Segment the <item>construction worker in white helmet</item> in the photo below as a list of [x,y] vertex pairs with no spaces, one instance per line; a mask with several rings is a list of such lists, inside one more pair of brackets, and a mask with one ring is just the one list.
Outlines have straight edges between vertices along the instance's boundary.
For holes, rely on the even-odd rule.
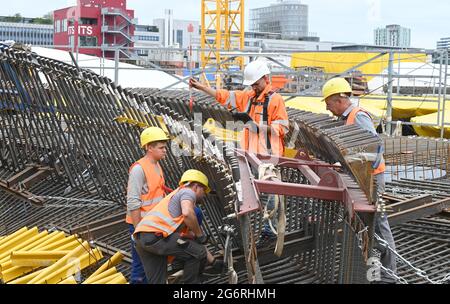
[[[341,120],[345,121],[346,125],[350,125],[354,124],[371,133],[378,136],[371,115],[365,110],[353,104],[350,98],[353,91],[346,79],[342,78],[333,78],[324,84],[322,91],[324,100],[328,110]],[[382,195],[385,190],[385,180],[384,176],[385,168],[385,164],[383,156],[383,147],[380,146],[377,157],[372,166],[373,170],[372,174],[376,182],[376,190],[374,191],[377,197]],[[375,220],[375,233],[387,241],[391,248],[395,250],[395,242],[386,215],[377,213]],[[395,255],[389,250],[377,242],[376,244],[381,253],[380,261],[383,266],[391,270],[395,273],[397,269]],[[393,283],[395,280],[382,271],[381,281],[387,283]]]
[[[260,60],[255,60],[247,65],[244,71],[244,78],[243,85],[250,88],[244,91],[238,90],[233,91],[223,90],[216,90],[202,84],[194,79],[190,79],[190,86],[202,91],[211,96],[233,113],[235,120],[242,121],[245,125],[241,138],[240,144],[242,149],[256,154],[266,154],[283,157],[284,156],[285,148],[284,138],[289,130],[289,123],[284,101],[281,95],[275,92],[270,82],[270,69],[264,61]],[[261,247],[274,242],[276,239],[275,231],[272,230],[268,222],[266,222],[262,231],[261,237],[257,245]],[[275,197],[271,194],[266,198],[262,198],[268,212],[274,209],[275,205]],[[272,220],[273,227],[277,225],[277,216],[275,213]]]
[[[141,147],[145,150],[145,156],[136,162],[130,167],[127,191],[127,213],[126,222],[128,223],[130,234],[133,235],[135,228],[144,216],[165,197],[166,192],[164,176],[159,161],[165,158],[166,154],[167,144],[169,138],[165,132],[160,128],[156,127],[151,127],[146,129],[141,133],[140,140]],[[132,257],[131,284],[146,284],[147,282],[144,269],[135,248],[135,244],[132,240]]]
[[[257,60],[248,64],[244,71],[244,78],[243,85],[248,86],[248,90],[240,91],[216,90],[202,84],[194,79],[190,79],[190,86],[204,92],[213,97],[221,104],[237,114],[237,118],[247,116],[251,121],[247,123],[243,132],[241,140],[241,148],[250,152],[260,154],[269,154],[279,156],[283,156],[285,151],[284,138],[289,129],[289,123],[284,101],[281,95],[275,92],[271,85],[269,76],[271,72],[266,63],[261,60]],[[244,119],[241,120],[246,123]]]
[[144,267],[149,284],[165,284],[167,280],[167,261],[170,256],[183,264],[183,284],[200,284],[200,276],[207,263],[211,264],[214,268],[219,269],[223,268],[223,261],[213,257],[207,250],[206,245],[208,238],[201,230],[194,210],[196,203],[200,202],[210,191],[208,178],[202,172],[195,170],[188,170],[183,175],[179,183],[180,187],[167,196],[142,219],[135,229],[134,236],[136,243],[136,247]]

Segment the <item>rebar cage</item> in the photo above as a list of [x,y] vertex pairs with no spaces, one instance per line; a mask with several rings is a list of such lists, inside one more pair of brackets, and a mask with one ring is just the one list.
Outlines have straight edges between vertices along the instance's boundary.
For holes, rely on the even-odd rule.
[[[276,186],[282,192],[274,192],[272,182],[257,181],[254,172],[244,172],[240,163],[265,162],[264,157],[246,154],[243,160],[236,152],[236,142],[225,142],[204,128],[204,123],[211,118],[222,124],[231,119],[228,111],[201,94],[195,94],[196,104],[190,109],[188,93],[179,91],[129,90],[116,86],[108,79],[85,70],[28,52],[1,46],[0,51],[0,126],[0,234],[10,233],[23,226],[36,225],[42,229],[52,227],[79,234],[97,244],[107,252],[117,249],[127,254],[130,245],[127,227],[124,222],[127,173],[131,163],[143,156],[138,140],[141,129],[150,126],[158,126],[166,130],[172,138],[171,149],[162,164],[169,187],[176,188],[183,171],[193,168],[201,170],[209,177],[213,191],[201,207],[205,216],[203,229],[214,240],[208,247],[215,254],[231,250],[239,282],[253,282],[258,275],[265,282],[357,283],[366,282],[366,261],[371,244],[370,227],[374,208],[369,197],[371,185],[363,187],[366,175],[357,173],[368,163],[358,155],[376,151],[379,140],[367,132],[333,121],[330,117],[289,109],[291,132],[286,140],[292,149],[308,148],[300,158],[277,160],[281,177]],[[282,257],[275,256],[270,245],[256,249],[254,245],[263,225],[260,201],[268,194],[285,197],[287,219],[285,244]],[[255,200],[244,199],[254,210],[246,209],[238,196],[245,184],[245,189],[254,189]],[[228,272],[205,281],[212,283],[230,280]],[[238,233],[231,239],[224,232],[224,225],[232,226]],[[252,265],[246,263],[248,254],[253,256]],[[194,113],[201,113],[201,119],[197,120]],[[303,155],[316,155],[314,160]],[[341,166],[328,164],[340,162]]]

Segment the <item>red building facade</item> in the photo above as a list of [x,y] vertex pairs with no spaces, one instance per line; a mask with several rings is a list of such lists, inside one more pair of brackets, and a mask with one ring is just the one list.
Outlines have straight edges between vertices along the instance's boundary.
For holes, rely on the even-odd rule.
[[134,46],[134,36],[135,26],[137,22],[134,16],[134,10],[128,10],[126,0],[77,0],[77,6],[62,9],[54,11],[54,45],[60,49],[77,51],[77,47],[80,53],[108,58],[114,58],[116,48],[121,48],[119,54],[121,58],[131,58],[133,55],[132,51],[125,48]]

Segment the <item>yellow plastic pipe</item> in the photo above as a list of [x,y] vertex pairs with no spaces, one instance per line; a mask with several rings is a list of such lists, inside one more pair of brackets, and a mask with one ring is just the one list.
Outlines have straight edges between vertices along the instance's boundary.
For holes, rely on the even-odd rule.
[[21,249],[24,251],[29,251],[37,247],[41,244],[50,239],[53,234],[54,233],[49,234],[47,230],[45,230],[38,234],[42,236],[34,242],[30,244],[23,248]]
[[98,262],[103,257],[101,252],[99,249],[95,249],[85,254],[78,258],[74,258],[73,260],[69,260],[63,267],[57,269],[53,272],[39,280],[35,280],[37,281],[33,284],[56,284],[65,279],[69,276],[74,274]]
[[65,238],[65,234],[62,232],[52,232],[50,237],[43,242],[38,245],[31,250],[45,250],[42,248],[44,248],[50,244],[52,244],[56,242]]
[[72,276],[70,276],[70,277],[63,281],[57,284],[64,285],[74,285],[78,284],[74,277]]
[[[47,237],[48,237],[48,233],[47,231],[43,231],[37,236],[41,236],[36,241],[21,249],[21,250],[26,251],[28,250],[40,242]],[[1,277],[1,273],[8,269],[12,267],[10,259],[7,259],[5,258],[6,261],[0,264],[0,279]]]
[[2,272],[2,278],[3,282],[7,283],[25,275],[31,273],[35,270],[39,268],[40,267],[22,267],[14,266]]
[[105,284],[126,284],[127,282],[126,278],[122,275],[124,274],[119,273],[119,276],[115,277],[114,279],[107,283]]
[[94,277],[90,277],[82,283],[85,284],[96,284],[96,282],[105,278],[112,275],[117,274],[117,269],[114,267],[113,267],[101,273]]
[[50,274],[64,265],[70,260],[68,259],[75,258],[80,256],[85,252],[89,252],[90,248],[89,243],[85,241],[79,246],[64,257],[51,266],[47,267],[42,273],[30,281],[28,284],[33,284],[42,281],[42,279],[46,277]]
[[7,283],[8,284],[27,284],[30,280],[34,278],[44,271],[46,269],[40,269],[42,270],[38,270],[27,275],[14,280]]
[[92,274],[86,281],[88,281],[93,278],[94,278],[103,272],[110,268],[115,266],[121,262],[123,258],[123,254],[122,254],[119,252],[118,252],[115,254]]
[[59,239],[49,243],[44,246],[40,246],[39,249],[39,251],[50,251],[77,240],[75,236],[70,236],[66,237],[65,238],[63,233],[63,237]]
[[109,283],[110,282],[118,277],[123,276],[121,273],[117,273],[112,275],[111,275],[95,282],[94,284],[96,285],[100,285]]
[[[38,235],[38,230],[37,228],[33,228],[17,236],[0,246],[0,259],[3,259],[4,257],[9,255],[12,250],[13,249],[24,242],[30,238],[35,236]],[[27,244],[23,246],[23,247],[29,244],[28,242]]]
[[9,246],[7,250],[0,254],[0,264],[7,262],[12,251],[16,251],[21,249],[25,247],[42,237],[38,234],[37,229],[35,230],[30,230],[23,234],[23,238],[17,240]]
[[[22,276],[31,272],[36,269],[37,269],[41,267],[30,267],[12,266],[11,264],[11,260],[7,260],[9,261],[4,264],[7,266],[9,262],[9,266],[5,269],[4,273],[0,273],[0,278],[2,278],[4,282],[8,282],[12,280],[14,280]],[[81,243],[77,241],[72,241],[71,243],[61,246],[63,247],[55,248],[55,250],[62,251],[66,251],[66,248],[69,252],[70,251],[80,246]],[[50,247],[55,247],[52,245],[50,245]],[[34,249],[32,252],[35,251]]]
[[[8,261],[0,265],[0,277],[4,282],[8,282],[15,279],[36,269],[36,267],[19,267],[13,266],[10,259]],[[41,233],[48,234],[43,237],[29,245],[21,249],[21,251],[34,251],[43,246],[48,244],[50,242],[64,238],[64,232],[53,232],[49,234],[46,230]],[[3,275],[6,273],[6,276]]]
[[11,261],[12,265],[17,266],[32,267],[36,266],[41,267],[48,266],[54,263],[62,258],[70,252],[68,251],[38,251],[28,252],[20,251],[16,251],[11,253]]
[[11,234],[4,237],[0,242],[0,248],[7,242],[12,239],[21,234],[27,231],[29,229],[26,227],[24,227]]
[[[0,265],[0,277],[4,282],[8,282],[31,272],[37,268],[35,267],[20,267],[12,265],[11,259],[11,255],[3,259]],[[29,249],[33,247],[37,244],[44,242],[45,238],[49,238],[49,235],[45,235],[49,232],[45,231],[40,234],[45,236],[36,241],[31,244],[20,249],[20,251],[25,251],[25,249]]]
[[59,247],[55,248],[55,250],[69,251],[73,250],[79,246],[83,241],[84,240],[78,239],[80,240],[75,240],[69,243],[63,245]]

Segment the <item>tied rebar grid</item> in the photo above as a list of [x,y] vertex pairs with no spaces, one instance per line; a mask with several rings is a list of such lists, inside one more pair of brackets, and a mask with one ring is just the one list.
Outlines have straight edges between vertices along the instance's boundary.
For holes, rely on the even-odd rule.
[[[81,225],[87,225],[108,215],[123,214],[128,168],[134,161],[142,156],[138,141],[140,133],[145,126],[161,126],[153,114],[157,112],[164,120],[172,136],[179,135],[182,140],[202,143],[202,138],[197,138],[189,124],[181,125],[182,117],[169,108],[156,104],[157,100],[144,97],[116,87],[107,79],[86,71],[79,71],[63,63],[24,52],[1,48],[1,107],[0,118],[1,129],[0,142],[2,178],[2,197],[2,234],[10,233],[19,227],[27,225],[52,226],[68,230]],[[178,181],[184,171],[193,168],[199,169],[209,176],[213,188],[217,189],[215,194],[209,196],[204,208],[207,215],[205,229],[219,244],[222,239],[212,222],[220,222],[224,215],[223,204],[232,199],[232,180],[228,167],[214,145],[204,144],[193,158],[189,153],[177,157],[169,150],[168,156],[162,165],[166,175],[167,184],[173,188],[177,187]],[[125,228],[117,232],[107,233],[97,239],[110,246],[129,251],[129,237]],[[36,177],[32,183],[26,185],[23,179],[8,185],[16,174],[22,174],[24,179],[29,166],[51,168],[51,173],[44,179]],[[143,125],[118,122],[123,115],[140,121]],[[43,199],[44,207],[27,204],[33,198]],[[191,152],[191,147],[179,147],[180,152]],[[89,227],[85,236],[89,237]]]
[[387,180],[392,181],[403,179],[421,180],[430,179],[447,178],[447,173],[450,169],[449,165],[450,151],[450,142],[446,139],[427,138],[415,137],[386,137],[384,140],[385,151],[384,156],[386,161],[387,171]]
[[[421,203],[419,207],[413,206],[410,210],[417,213],[412,215],[409,221],[399,223],[391,227],[396,244],[397,252],[419,269],[425,270],[429,278],[435,281],[443,279],[450,271],[449,261],[450,257],[450,224],[449,209],[440,209],[430,212],[425,208],[420,208]],[[444,177],[439,179],[417,180],[410,178],[399,178],[386,183],[386,200],[396,199],[386,206],[394,206],[406,201],[418,200],[422,197],[427,199],[429,205],[445,202],[450,198],[450,180]],[[397,259],[398,265],[398,275],[410,283],[428,283],[424,278],[420,276],[409,266]],[[434,147],[435,139],[408,139],[414,143],[408,149],[413,149],[417,140],[424,144],[419,145],[423,150],[414,150],[420,152],[428,153],[430,147]],[[437,162],[435,170],[441,171],[440,162]],[[415,169],[421,172],[420,166]],[[402,149],[407,149],[405,144]],[[404,158],[400,161],[405,162]]]
[[[174,153],[170,148],[167,157],[162,163],[168,185],[174,189],[184,170],[193,168],[201,170],[208,176],[215,191],[202,206],[205,216],[204,230],[217,241],[209,246],[215,254],[224,248],[224,236],[219,231],[226,217],[234,214],[236,205],[235,171],[237,164],[230,147],[218,140],[211,142],[204,139],[212,134],[192,131],[201,127],[193,119],[193,112],[201,112],[204,119],[213,118],[222,123],[231,118],[229,112],[206,97],[197,94],[194,111],[189,110],[188,92],[143,90],[133,91],[116,86],[108,79],[85,70],[78,70],[72,66],[27,52],[1,47],[0,52],[0,125],[0,154],[2,181],[8,182],[14,175],[24,173],[30,166],[35,166],[39,172],[27,183],[20,179],[10,185],[3,183],[1,212],[4,233],[11,232],[21,226],[37,224],[41,227],[55,226],[69,230],[124,212],[125,192],[128,167],[142,156],[138,140],[141,129],[151,125],[167,128],[179,153]],[[287,197],[288,222],[287,231],[293,235],[293,241],[299,241],[297,252],[288,256],[287,264],[297,263],[308,279],[292,279],[293,274],[271,274],[274,281],[281,282],[292,280],[299,282],[358,282],[365,273],[362,269],[363,251],[358,233],[365,228],[360,221],[345,216],[340,202],[315,200],[299,197]],[[289,109],[291,131],[287,139],[291,148],[308,147],[309,152],[331,163],[340,162],[348,173],[354,173],[355,169],[347,157],[355,154],[375,151],[379,141],[367,132],[333,121],[330,117]],[[96,236],[95,240],[107,246],[129,251],[129,237],[125,228],[109,230]],[[305,180],[296,172],[283,172],[283,181],[301,184]],[[251,225],[254,234],[258,235],[262,224],[260,213],[252,213]],[[232,248],[242,253],[240,238],[232,238]],[[43,199],[43,206],[35,206],[28,203],[31,198]],[[237,219],[229,218],[225,221],[241,231]],[[272,256],[266,259],[268,265],[285,261]],[[43,167],[50,169],[45,176],[41,173]],[[89,238],[89,227],[84,230]]]

